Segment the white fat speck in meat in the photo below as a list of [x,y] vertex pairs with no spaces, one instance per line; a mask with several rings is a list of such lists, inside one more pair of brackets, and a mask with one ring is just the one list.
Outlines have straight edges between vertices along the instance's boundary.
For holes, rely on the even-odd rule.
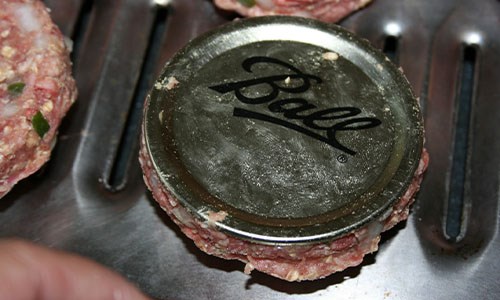
[[20,108],[18,104],[14,102],[10,102],[3,106],[2,110],[0,110],[0,118],[9,118],[16,115],[20,110]]
[[38,17],[38,13],[35,9],[35,7],[28,4],[18,4],[14,7],[13,11],[18,21],[19,27],[21,29],[28,32],[38,30],[42,25]]

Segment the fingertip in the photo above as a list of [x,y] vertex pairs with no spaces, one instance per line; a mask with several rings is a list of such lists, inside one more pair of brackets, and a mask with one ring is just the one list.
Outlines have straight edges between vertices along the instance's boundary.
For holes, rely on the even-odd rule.
[[112,294],[113,300],[148,300],[151,299],[147,297],[141,293],[134,289],[129,289],[131,288],[127,287],[124,289],[115,289]]
[[151,299],[146,296],[133,284],[114,271],[103,266],[87,258],[58,250],[49,248],[19,239],[0,239],[0,300],[4,295],[8,299],[100,299],[127,300],[144,300]]

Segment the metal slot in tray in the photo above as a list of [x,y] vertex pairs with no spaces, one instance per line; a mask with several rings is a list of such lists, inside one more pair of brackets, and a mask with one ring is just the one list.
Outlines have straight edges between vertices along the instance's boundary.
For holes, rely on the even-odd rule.
[[61,30],[75,41],[73,57],[80,97],[63,123],[51,161],[38,173],[22,182],[0,202],[0,237],[17,236],[87,256],[121,273],[153,297],[175,299],[353,299],[500,299],[499,272],[500,239],[498,232],[500,173],[500,135],[497,130],[500,120],[500,34],[500,2],[488,0],[402,1],[376,0],[367,8],[345,19],[341,24],[383,50],[403,68],[416,93],[420,96],[425,116],[427,145],[431,155],[431,163],[410,219],[384,235],[379,252],[367,257],[362,265],[314,282],[289,283],[258,273],[248,276],[242,273],[243,264],[211,257],[196,249],[157,206],[144,186],[137,158],[137,139],[143,99],[153,79],[168,58],[192,38],[209,29],[229,21],[236,16],[216,10],[209,0],[175,0],[167,7],[155,6],[151,0],[70,0],[45,0]]

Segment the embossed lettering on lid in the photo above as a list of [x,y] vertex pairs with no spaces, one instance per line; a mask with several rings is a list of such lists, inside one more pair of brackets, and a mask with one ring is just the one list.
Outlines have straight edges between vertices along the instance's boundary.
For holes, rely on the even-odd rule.
[[252,19],[238,22],[196,40],[171,60],[152,92],[145,123],[146,139],[153,163],[165,186],[194,214],[204,219],[207,211],[226,211],[228,216],[216,224],[223,230],[241,237],[267,243],[287,243],[310,242],[337,237],[365,224],[387,211],[407,188],[417,166],[422,148],[422,125],[418,105],[411,92],[409,85],[400,72],[377,51],[339,27],[298,18],[282,17]]

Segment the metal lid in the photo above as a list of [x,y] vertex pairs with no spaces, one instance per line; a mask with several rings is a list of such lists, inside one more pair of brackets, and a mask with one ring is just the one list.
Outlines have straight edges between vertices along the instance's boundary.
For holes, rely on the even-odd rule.
[[197,38],[177,54],[166,66],[146,102],[144,129],[147,147],[155,168],[166,188],[197,217],[207,220],[209,212],[225,211],[229,215],[215,224],[222,230],[238,237],[269,244],[308,243],[337,238],[378,218],[394,204],[408,188],[419,161],[423,142],[423,129],[419,107],[404,76],[385,56],[360,39],[338,26],[296,17],[264,17],[237,21]]

